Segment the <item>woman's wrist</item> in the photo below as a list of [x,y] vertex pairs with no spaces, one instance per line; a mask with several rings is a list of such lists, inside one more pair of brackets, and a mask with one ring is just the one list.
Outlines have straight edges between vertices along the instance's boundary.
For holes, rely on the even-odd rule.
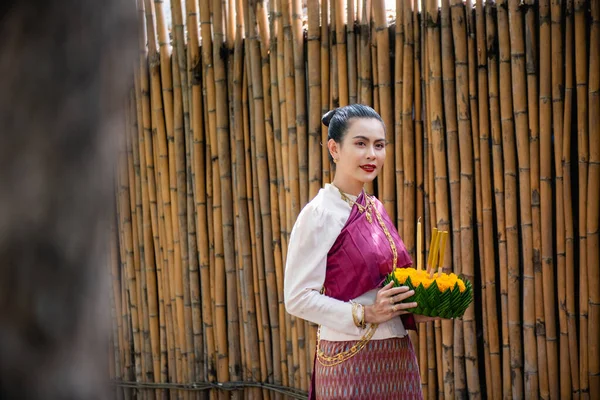
[[373,305],[365,305],[364,308],[364,319],[365,323],[372,323],[373,319]]

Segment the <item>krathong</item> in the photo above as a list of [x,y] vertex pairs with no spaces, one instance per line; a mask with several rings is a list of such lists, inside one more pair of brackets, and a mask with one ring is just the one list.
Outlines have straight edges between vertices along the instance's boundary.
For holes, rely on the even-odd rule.
[[415,302],[419,305],[415,308],[406,310],[415,314],[433,317],[450,318],[462,317],[473,300],[473,291],[470,281],[453,273],[448,274],[441,272],[448,232],[438,230],[434,228],[432,236],[429,255],[426,270],[422,269],[421,254],[421,229],[419,220],[417,228],[417,268],[397,268],[386,277],[385,285],[394,280],[394,286],[406,286],[415,291],[415,294],[402,302]]

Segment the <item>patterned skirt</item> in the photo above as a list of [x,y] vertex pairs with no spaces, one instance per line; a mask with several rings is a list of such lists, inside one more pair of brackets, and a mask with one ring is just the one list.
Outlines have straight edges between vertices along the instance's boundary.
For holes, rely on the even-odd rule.
[[[411,341],[408,335],[403,338],[393,338],[381,340],[370,340],[363,349],[353,357],[335,366],[322,366],[317,359],[315,363],[315,394],[317,400],[350,399],[396,400],[401,399],[422,399],[421,382],[419,368]],[[333,355],[348,349],[357,342],[351,341],[329,341],[321,340],[321,348],[326,355]]]

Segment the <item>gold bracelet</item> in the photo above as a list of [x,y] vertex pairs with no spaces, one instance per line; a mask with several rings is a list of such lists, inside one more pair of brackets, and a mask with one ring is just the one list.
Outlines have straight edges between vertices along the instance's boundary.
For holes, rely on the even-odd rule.
[[356,313],[357,310],[359,306],[359,304],[355,302],[351,301],[350,302],[352,305],[352,317],[354,322],[356,326],[360,328],[361,326],[361,322]]
[[366,328],[365,315],[365,307],[363,304],[359,304],[360,307],[362,312],[361,315],[360,322],[360,326],[363,330],[364,329]]

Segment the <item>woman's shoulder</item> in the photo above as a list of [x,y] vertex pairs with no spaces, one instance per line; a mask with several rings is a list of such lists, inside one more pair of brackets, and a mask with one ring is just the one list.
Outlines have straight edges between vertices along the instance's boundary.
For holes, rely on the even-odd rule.
[[318,225],[325,226],[332,223],[337,224],[345,224],[350,212],[348,205],[341,198],[339,194],[332,185],[326,183],[325,187],[321,188],[315,197],[303,207],[297,219],[296,224],[308,221],[313,221]]

